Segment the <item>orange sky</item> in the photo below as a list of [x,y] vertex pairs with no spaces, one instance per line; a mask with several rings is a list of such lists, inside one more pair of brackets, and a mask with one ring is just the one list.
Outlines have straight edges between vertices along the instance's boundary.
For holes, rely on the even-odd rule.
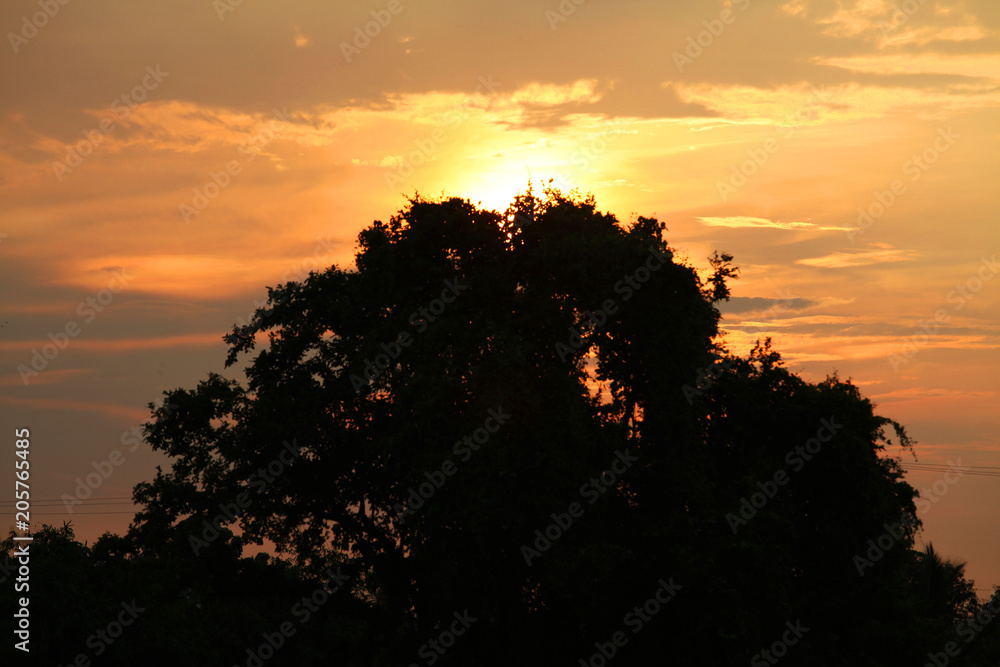
[[[532,177],[595,193],[599,206],[627,221],[633,212],[665,220],[670,242],[700,268],[714,249],[733,253],[742,272],[723,321],[732,349],[743,352],[756,335],[771,335],[792,369],[813,382],[834,371],[850,378],[916,438],[919,461],[1000,466],[997,368],[1000,226],[997,221],[1000,112],[1000,5],[993,0],[767,0],[648,2],[437,2],[401,0],[354,3],[180,0],[171,3],[69,2],[45,14],[36,2],[11,1],[0,6],[2,97],[0,101],[0,402],[5,428],[31,426],[36,498],[59,498],[119,449],[123,458],[93,496],[127,496],[135,482],[151,478],[162,458],[122,443],[163,389],[193,386],[210,371],[224,372],[222,335],[263,301],[265,288],[331,264],[352,262],[355,236],[374,219],[386,219],[404,204],[403,193],[456,194],[500,208]],[[927,539],[948,557],[964,559],[981,590],[1000,583],[1000,479],[966,475],[922,514]],[[128,514],[80,515],[73,520],[84,538],[127,527]],[[17,373],[47,342],[69,340],[36,376]],[[910,478],[917,489],[931,486],[942,474],[920,472]]]

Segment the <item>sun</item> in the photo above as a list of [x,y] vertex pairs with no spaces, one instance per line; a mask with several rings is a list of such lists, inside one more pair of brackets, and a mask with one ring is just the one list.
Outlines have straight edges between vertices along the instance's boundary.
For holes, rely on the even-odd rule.
[[469,174],[463,181],[460,192],[461,196],[468,199],[474,204],[479,204],[482,208],[504,212],[518,193],[523,193],[527,190],[529,179],[529,173],[524,164],[518,163]]
[[486,209],[503,213],[514,200],[515,196],[526,192],[530,181],[536,195],[540,195],[545,187],[549,185],[566,192],[578,187],[582,192],[588,190],[592,175],[573,162],[573,158],[562,151],[548,149],[544,151],[533,150],[530,155],[517,155],[504,157],[493,161],[487,160],[471,161],[466,164],[466,170],[459,172],[452,180],[458,184],[457,194]]

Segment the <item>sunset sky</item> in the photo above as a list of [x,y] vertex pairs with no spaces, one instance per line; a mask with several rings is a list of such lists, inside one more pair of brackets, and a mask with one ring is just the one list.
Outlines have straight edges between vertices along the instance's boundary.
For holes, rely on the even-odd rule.
[[[267,285],[303,278],[313,269],[352,264],[357,233],[376,219],[387,220],[413,193],[458,195],[500,209],[531,179],[594,193],[599,207],[627,222],[634,212],[665,221],[668,241],[693,265],[706,270],[713,249],[732,253],[741,271],[722,323],[731,349],[743,354],[756,336],[771,335],[793,371],[814,382],[834,372],[853,379],[884,415],[902,422],[916,441],[919,462],[1000,467],[1000,277],[1000,188],[1000,4],[994,0],[828,0],[478,2],[389,0],[347,3],[250,0],[184,0],[162,3],[9,0],[0,6],[0,82],[0,400],[11,471],[13,428],[32,428],[33,498],[59,499],[99,466],[111,471],[92,497],[123,498],[167,460],[134,443],[132,432],[166,388],[192,387],[210,371],[225,372],[223,335],[264,301]],[[968,474],[949,486],[939,471],[913,471],[908,478],[915,487],[947,491],[920,513],[928,540],[946,557],[964,560],[982,595],[1000,582],[1000,477]],[[84,540],[127,528],[131,505],[90,500],[69,515],[61,501],[33,507],[38,521],[71,520]]]

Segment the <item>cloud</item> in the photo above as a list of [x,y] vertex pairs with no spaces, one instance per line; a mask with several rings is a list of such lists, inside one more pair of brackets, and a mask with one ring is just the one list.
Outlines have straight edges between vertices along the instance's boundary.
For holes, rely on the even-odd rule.
[[[794,0],[781,7],[787,14],[804,18],[824,27],[822,34],[837,38],[859,38],[879,46],[923,45],[933,41],[973,41],[985,39],[991,32],[973,10],[972,3],[937,3],[925,6],[925,1],[902,4],[885,0],[839,0],[835,9],[828,4]],[[820,14],[824,9],[828,12],[825,16]]]
[[357,158],[352,158],[351,163],[357,166],[371,166],[383,168],[394,168],[406,163],[404,156],[400,155],[388,155],[380,159],[374,160],[364,160]]
[[955,389],[944,387],[913,386],[896,389],[882,393],[872,394],[871,399],[880,401],[913,399],[922,400],[929,398],[953,399],[961,401],[969,399],[990,399],[995,400],[998,395],[997,391],[984,391],[965,389]]
[[717,226],[733,228],[767,228],[789,230],[813,229],[827,231],[847,231],[851,228],[818,226],[810,222],[784,222],[762,218],[746,216],[730,216],[728,217],[698,217],[702,224],[709,226]]
[[688,102],[681,99],[674,84],[634,80],[622,81],[610,80],[599,83],[595,81],[584,82],[589,86],[581,90],[580,82],[574,83],[574,89],[583,92],[570,99],[560,99],[538,93],[553,86],[541,87],[535,84],[526,89],[527,97],[520,90],[513,97],[521,109],[516,120],[507,123],[510,127],[552,129],[569,125],[574,117],[583,114],[599,114],[606,118],[680,118],[715,117],[719,114],[700,102]]
[[916,251],[901,249],[877,248],[877,249],[842,252],[838,251],[825,256],[796,260],[796,264],[825,268],[841,268],[863,266],[872,264],[908,261],[920,255]]
[[786,364],[792,364],[814,362],[839,361],[845,358],[841,355],[824,353],[784,353],[782,357]]
[[[93,375],[99,372],[95,369],[67,369],[65,370],[49,370],[31,378],[31,385],[54,384],[59,384],[67,381],[71,381],[79,377],[89,375]],[[23,381],[19,376],[11,375],[6,377],[0,378],[0,386],[7,386],[12,387],[23,386]]]
[[149,410],[135,408],[113,403],[105,403],[93,401],[81,401],[69,399],[31,398],[0,397],[0,404],[8,405],[26,410],[62,411],[63,410],[102,414],[116,419],[124,418],[133,423],[140,423],[150,420]]
[[780,303],[783,309],[800,310],[819,304],[819,300],[795,297],[787,300],[761,297],[731,297],[728,302],[723,302],[717,305],[718,310],[724,314],[729,313],[734,314],[765,310]]
[[[222,333],[204,333],[144,338],[92,339],[75,339],[69,344],[75,349],[109,353],[118,353],[128,351],[157,349],[179,347],[206,347],[222,343]],[[0,351],[20,351],[34,349],[45,345],[48,341],[30,340],[21,340],[17,341],[0,341]]]

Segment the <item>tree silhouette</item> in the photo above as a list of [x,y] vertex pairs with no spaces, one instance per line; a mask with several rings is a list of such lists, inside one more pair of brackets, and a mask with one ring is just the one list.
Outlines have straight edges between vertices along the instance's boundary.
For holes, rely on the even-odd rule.
[[[258,628],[280,622],[290,599],[277,585],[286,581],[298,593],[337,574],[343,585],[274,659],[276,664],[527,664],[653,664],[735,664],[759,659],[796,622],[809,629],[787,648],[786,664],[919,665],[928,645],[921,632],[943,636],[961,606],[952,595],[945,616],[916,601],[917,572],[935,572],[926,556],[916,564],[910,546],[920,522],[903,522],[916,496],[886,446],[913,447],[901,425],[878,415],[854,385],[834,376],[813,385],[788,372],[767,340],[743,358],[726,351],[715,304],[729,297],[729,281],[739,277],[729,254],[715,253],[706,276],[676,256],[663,238],[664,223],[640,215],[626,225],[597,209],[593,199],[548,189],[539,197],[529,188],[503,215],[455,198],[432,201],[417,197],[387,223],[377,221],[360,233],[355,271],[336,267],[269,290],[269,304],[228,335],[230,367],[252,351],[245,384],[213,374],[193,389],[172,389],[146,429],[149,443],[173,458],[172,467],[134,490],[143,507],[126,537],[107,536],[94,548],[102,560],[179,588],[220,613],[249,596],[257,600],[244,626],[219,617],[205,621],[226,640],[213,653],[222,663],[247,659],[233,643],[259,641]],[[240,558],[243,545],[269,543],[290,562]],[[944,589],[963,591],[962,570],[954,568]],[[468,620],[447,642],[442,634],[460,618]],[[877,542],[891,523],[891,543]]]

